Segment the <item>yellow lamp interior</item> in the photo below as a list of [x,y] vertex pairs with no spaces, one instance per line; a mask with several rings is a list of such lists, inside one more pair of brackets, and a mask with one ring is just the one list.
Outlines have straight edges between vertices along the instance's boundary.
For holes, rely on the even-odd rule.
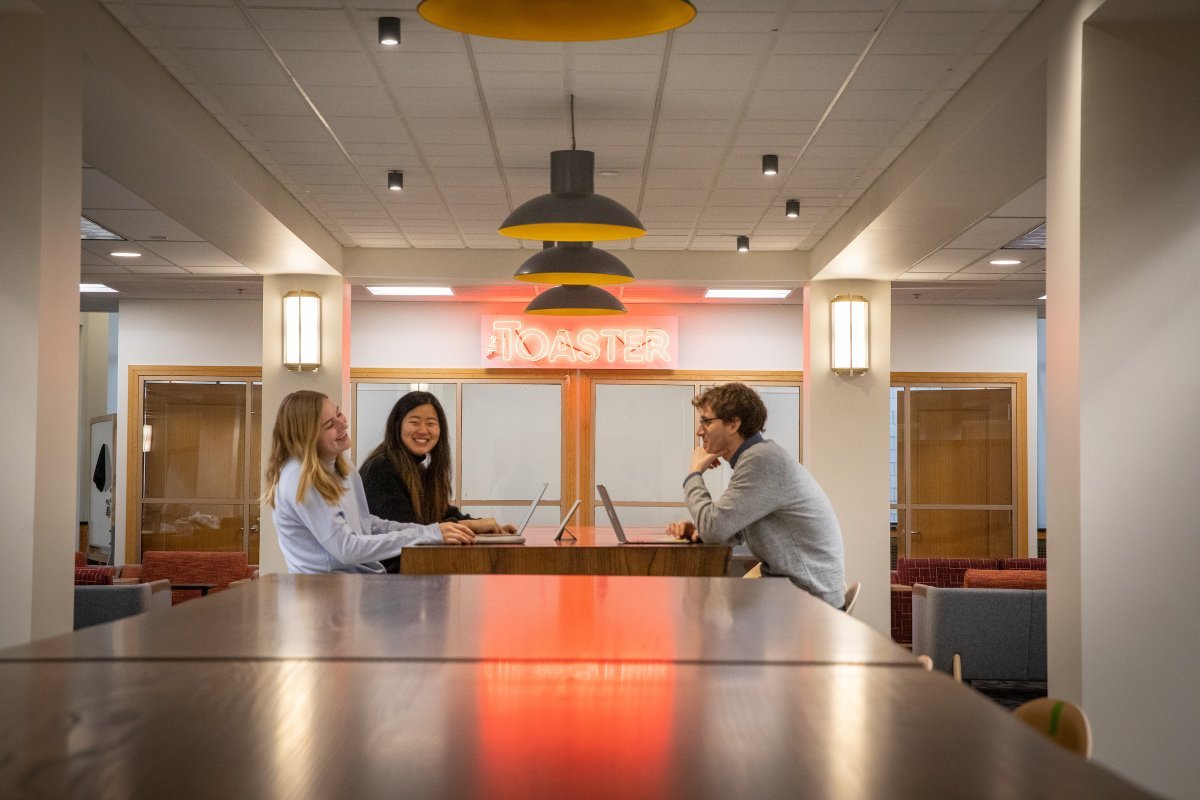
[[417,7],[419,15],[434,25],[464,33],[498,38],[535,41],[595,41],[651,35],[673,29],[688,23],[696,16],[696,9],[682,0],[424,0]]
[[606,241],[641,237],[647,233],[644,229],[629,226],[606,224],[571,222],[542,222],[499,228],[499,234],[514,238],[534,240],[569,242]]
[[630,275],[614,275],[595,272],[540,272],[534,273],[514,275],[515,279],[523,282],[541,284],[568,285],[613,285],[633,282],[635,278]]

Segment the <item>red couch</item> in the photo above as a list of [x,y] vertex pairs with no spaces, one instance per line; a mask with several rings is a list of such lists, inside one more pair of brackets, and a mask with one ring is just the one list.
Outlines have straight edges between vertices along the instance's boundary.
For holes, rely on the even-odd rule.
[[898,558],[896,570],[891,572],[891,637],[898,643],[907,644],[912,642],[912,586],[918,583],[943,588],[961,588],[964,584],[964,575],[968,569],[981,570],[1046,570],[1046,558],[1010,558],[1002,559],[980,558]]

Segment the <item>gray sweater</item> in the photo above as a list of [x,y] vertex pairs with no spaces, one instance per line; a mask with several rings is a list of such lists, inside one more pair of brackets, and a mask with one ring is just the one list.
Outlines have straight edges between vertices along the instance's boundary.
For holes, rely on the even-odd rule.
[[702,540],[709,543],[729,543],[742,533],[749,550],[762,562],[763,575],[786,576],[797,586],[840,609],[844,602],[844,557],[841,531],[834,511],[826,495],[808,471],[775,442],[760,439],[736,454],[730,483],[720,498],[714,503],[699,473],[691,474],[684,483],[687,504]]

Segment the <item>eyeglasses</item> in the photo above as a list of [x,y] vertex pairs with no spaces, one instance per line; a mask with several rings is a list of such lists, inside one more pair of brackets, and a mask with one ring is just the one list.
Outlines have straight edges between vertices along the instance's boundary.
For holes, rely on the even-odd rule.
[[699,423],[706,429],[712,423],[721,418],[717,417],[699,417]]

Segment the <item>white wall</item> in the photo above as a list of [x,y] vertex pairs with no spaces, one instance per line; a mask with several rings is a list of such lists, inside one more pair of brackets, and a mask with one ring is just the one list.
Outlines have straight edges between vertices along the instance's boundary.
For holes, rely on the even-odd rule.
[[1033,307],[981,306],[892,306],[892,371],[897,372],[981,372],[1026,374],[1027,424],[1028,545],[1031,556],[1037,553],[1037,400],[1038,394],[1037,309]]
[[220,366],[261,366],[262,330],[262,303],[257,300],[233,301],[179,301],[127,300],[120,303],[118,336],[117,405],[118,424],[116,444],[117,455],[116,524],[114,563],[126,563],[124,544],[127,513],[126,500],[128,455],[125,445],[128,436],[129,390],[129,367],[151,365]]
[[[355,302],[352,317],[352,366],[357,368],[378,367],[482,368],[481,316],[523,311],[521,306],[466,303]],[[679,370],[803,370],[801,306],[789,305],[765,306],[741,305],[715,306],[684,305],[676,306],[630,305],[630,316],[677,316],[679,324]]]

